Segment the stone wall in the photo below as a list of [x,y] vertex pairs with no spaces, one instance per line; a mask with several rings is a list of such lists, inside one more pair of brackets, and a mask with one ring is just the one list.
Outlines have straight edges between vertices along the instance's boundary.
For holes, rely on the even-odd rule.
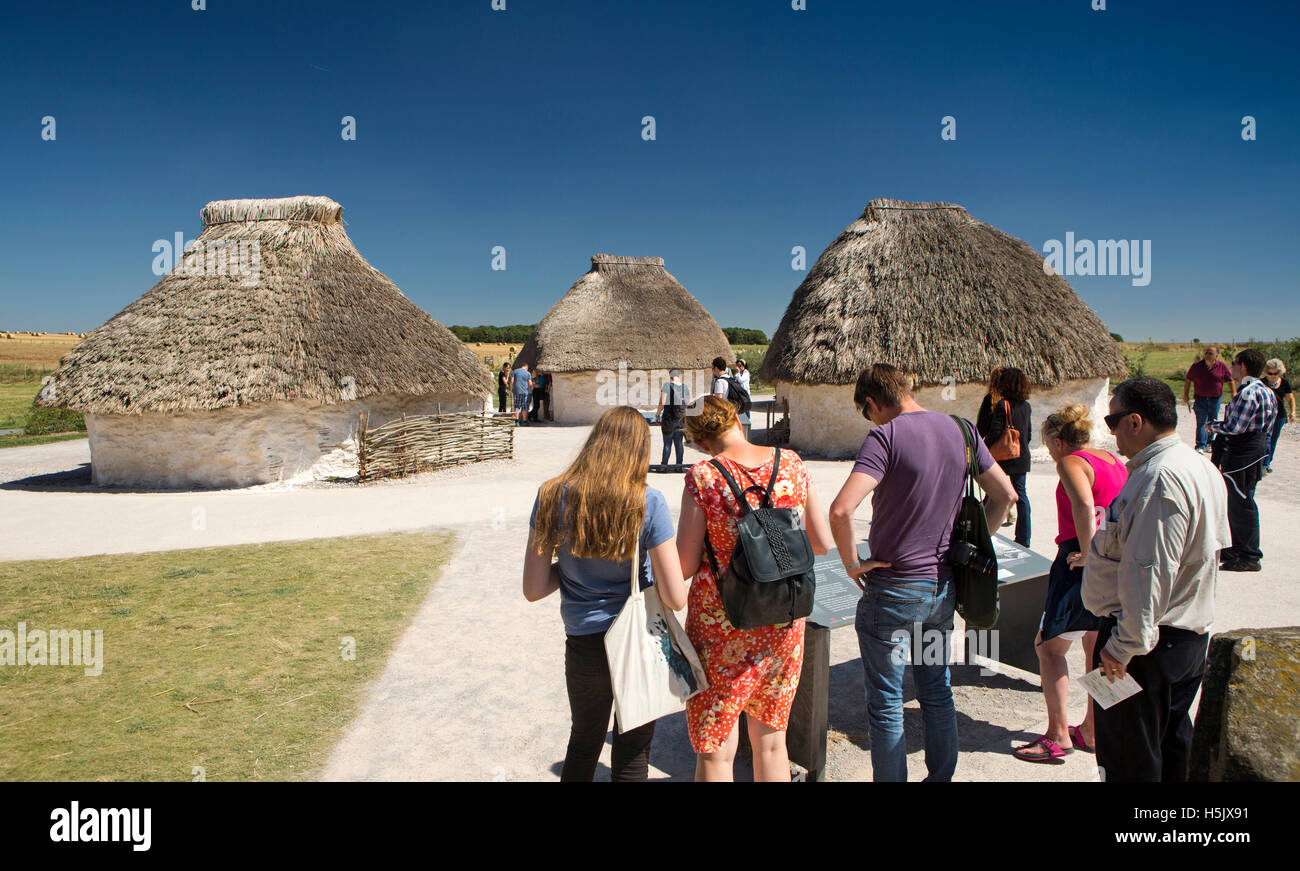
[[[777,399],[787,398],[789,402],[791,448],[811,455],[838,458],[855,456],[871,426],[853,405],[854,385],[813,385],[776,382]],[[1094,408],[1094,443],[1105,446],[1108,434],[1101,419],[1107,413],[1108,397],[1108,378],[1069,380],[1054,388],[1035,387],[1029,398],[1032,410],[1032,427],[1031,442],[1035,455],[1047,456],[1041,441],[1041,422],[1061,406],[1080,401]],[[987,388],[986,384],[967,383],[950,387],[928,386],[915,392],[915,401],[928,410],[975,419]]]
[[92,465],[92,480],[98,485],[158,488],[238,487],[280,481],[310,479],[312,468],[336,447],[355,437],[359,412],[367,410],[373,426],[404,414],[483,410],[485,401],[465,395],[424,396],[420,397],[388,395],[328,405],[305,402],[272,402],[206,412],[131,415],[86,414]]

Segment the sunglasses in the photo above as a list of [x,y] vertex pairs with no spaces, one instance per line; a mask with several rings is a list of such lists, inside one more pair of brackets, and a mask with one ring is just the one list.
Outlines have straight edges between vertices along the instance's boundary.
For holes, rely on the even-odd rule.
[[1112,414],[1106,415],[1103,419],[1110,432],[1114,433],[1118,424],[1123,417],[1136,412],[1126,411],[1122,411]]

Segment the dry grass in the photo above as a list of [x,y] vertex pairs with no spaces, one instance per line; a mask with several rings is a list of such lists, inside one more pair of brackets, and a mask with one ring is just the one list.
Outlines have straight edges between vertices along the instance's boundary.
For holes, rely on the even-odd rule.
[[34,371],[39,370],[42,374],[55,368],[61,357],[73,348],[81,339],[81,335],[69,333],[60,334],[0,331],[0,363],[11,364],[3,368],[7,370],[15,368],[12,364],[27,364]]

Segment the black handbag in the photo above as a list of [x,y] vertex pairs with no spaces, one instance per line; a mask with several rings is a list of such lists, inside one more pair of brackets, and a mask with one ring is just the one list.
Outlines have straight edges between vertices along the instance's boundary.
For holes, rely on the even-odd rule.
[[[713,575],[728,619],[736,628],[747,629],[790,622],[808,616],[812,611],[815,589],[814,554],[800,515],[793,509],[771,507],[771,492],[779,472],[780,448],[775,448],[776,455],[770,480],[766,489],[756,483],[742,490],[721,462],[716,459],[710,461],[727,483],[742,511],[737,523],[738,540],[726,574],[720,574],[715,554],[706,531],[705,544]],[[764,497],[759,508],[752,508],[745,495],[751,490],[757,490]]]
[[983,506],[976,494],[975,485],[979,475],[976,446],[972,432],[966,421],[956,415],[951,415],[963,434],[967,459],[965,489],[958,508],[949,547],[948,562],[952,569],[956,595],[956,608],[970,629],[992,629],[999,618],[998,570],[997,559]]

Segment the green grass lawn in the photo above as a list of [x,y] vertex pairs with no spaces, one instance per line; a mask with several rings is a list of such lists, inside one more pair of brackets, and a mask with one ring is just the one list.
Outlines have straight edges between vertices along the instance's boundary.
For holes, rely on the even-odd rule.
[[[42,386],[42,377],[49,373],[28,367],[19,368],[14,364],[0,365],[0,430],[26,428],[34,411],[32,404],[33,399]],[[36,427],[37,435],[16,434],[0,436],[0,448],[26,446],[86,437],[82,415],[62,410],[40,410],[43,417],[39,422],[45,425]],[[50,433],[49,429],[69,431]]]
[[37,392],[41,389],[42,384],[39,378],[33,381],[0,382],[0,430],[6,429],[21,428],[25,426],[32,407],[32,402]]
[[[1145,374],[1161,379],[1171,386],[1177,399],[1182,401],[1185,372],[1198,359],[1208,343],[1197,345],[1190,343],[1144,343],[1122,343],[1121,348],[1133,374]],[[1231,384],[1224,383],[1224,401],[1232,399]],[[1224,345],[1219,346],[1222,353]]]
[[[454,537],[450,532],[421,532],[60,560],[0,563],[0,630],[49,629],[103,630],[103,667],[96,677],[75,666],[0,666],[0,780],[193,780],[202,766],[207,781],[296,780],[312,778],[356,710],[364,684],[378,675],[387,655],[451,555]],[[355,638],[355,660],[343,658],[344,637]]]

